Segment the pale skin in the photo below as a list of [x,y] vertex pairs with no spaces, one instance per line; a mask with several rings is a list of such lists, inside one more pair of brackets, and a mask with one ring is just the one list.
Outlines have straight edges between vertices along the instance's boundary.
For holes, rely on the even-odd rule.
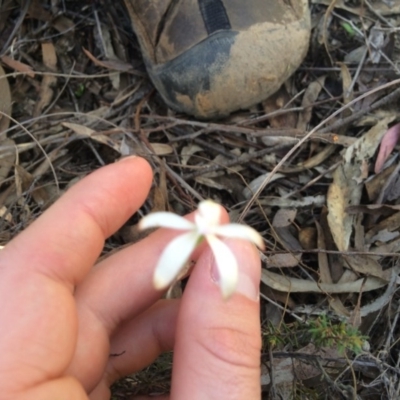
[[[36,221],[7,245],[0,255],[0,399],[5,400],[103,400],[110,398],[110,385],[119,378],[144,368],[164,351],[174,350],[172,389],[168,398],[175,400],[220,399],[247,399],[256,400],[260,398],[260,348],[259,303],[236,292],[227,302],[222,300],[219,287],[211,277],[210,270],[214,260],[208,247],[204,246],[193,254],[196,264],[182,298],[178,300],[159,300],[163,295],[152,287],[152,275],[159,256],[165,246],[177,233],[162,229],[96,264],[106,238],[113,234],[136,212],[146,199],[152,180],[152,170],[142,158],[130,158],[98,170],[74,186]],[[256,248],[244,241],[231,239],[225,241],[233,251],[240,265],[255,283],[259,281],[260,263]],[[228,222],[228,216],[224,211],[223,222]]]

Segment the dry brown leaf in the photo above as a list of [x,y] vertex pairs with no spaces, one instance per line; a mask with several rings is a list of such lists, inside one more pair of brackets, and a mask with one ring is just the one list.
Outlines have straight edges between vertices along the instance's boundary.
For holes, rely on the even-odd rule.
[[[315,345],[311,343],[306,346],[294,352],[304,357],[296,357],[290,358],[288,355],[283,358],[273,358],[271,367],[268,362],[266,363],[269,368],[262,368],[261,384],[265,386],[271,384],[269,370],[272,369],[274,376],[274,382],[275,388],[280,394],[279,398],[284,399],[292,398],[293,394],[293,386],[296,380],[307,380],[321,376],[321,370],[315,366],[313,362],[307,361],[306,362],[307,356],[313,356],[309,359],[321,359],[321,365],[327,367],[332,364],[329,360],[341,358],[337,349],[331,348],[321,348],[317,349]],[[285,391],[285,387],[288,387],[288,392],[285,397],[283,394]]]
[[375,202],[379,198],[383,188],[387,180],[395,170],[397,166],[396,164],[392,164],[392,165],[377,174],[365,183],[365,186],[370,202]]
[[[11,170],[14,166],[16,158],[16,151],[12,152],[7,152],[3,155],[1,156],[0,161],[0,182],[7,178]],[[3,146],[15,146],[15,142],[11,139],[10,139],[6,137],[0,142],[0,150],[1,152]],[[0,126],[1,124],[1,119],[0,121]]]
[[13,220],[12,214],[9,212],[7,207],[5,206],[4,206],[0,208],[0,218],[6,220],[8,222],[12,222]]
[[51,21],[53,17],[51,13],[47,10],[44,9],[42,4],[40,0],[31,0],[29,7],[28,14],[29,12],[29,18],[36,19],[40,21],[46,22],[50,22]]
[[73,131],[79,136],[88,137],[92,137],[96,132],[96,131],[83,125],[77,124],[75,123],[63,122],[62,125],[67,128],[72,130]]
[[331,295],[331,297],[329,297],[329,305],[330,307],[337,315],[345,317],[350,317],[350,312],[344,305],[339,296],[339,295],[335,294],[337,295]]
[[266,114],[272,114],[272,116],[268,119],[271,127],[274,128],[293,128],[296,126],[297,116],[294,112],[287,112],[273,116],[273,113],[284,109],[285,105],[290,102],[291,98],[284,85],[278,90],[278,91],[267,99],[262,103],[264,110]]
[[[297,353],[304,355],[311,355],[322,359],[321,365],[328,367],[330,364],[332,367],[332,363],[329,361],[324,361],[323,358],[332,359],[337,359],[341,357],[337,348],[331,347],[326,347],[318,348],[313,344],[311,343],[306,346],[298,350]],[[296,378],[302,380],[306,380],[320,376],[321,372],[320,368],[315,367],[313,363],[306,363],[298,359],[294,359],[293,362]]]
[[155,155],[159,155],[159,156],[171,154],[173,153],[173,148],[169,144],[161,143],[150,143]]
[[373,226],[366,234],[366,242],[369,243],[374,236],[381,231],[387,231],[391,232],[399,230],[400,226],[400,212],[398,212],[394,214]]
[[[329,266],[328,257],[327,253],[322,252],[318,252],[318,261],[319,271],[321,282],[326,283],[333,283]],[[315,221],[316,226],[318,235],[317,244],[317,248],[322,250],[326,250],[325,236],[323,231],[319,223]]]
[[[53,89],[57,82],[57,78],[52,75],[45,75],[42,79],[39,95],[39,99],[35,106],[33,114],[34,117],[39,116],[42,112],[45,107],[49,105],[53,97],[54,92]],[[56,71],[57,65],[57,57],[55,48],[52,42],[43,42],[41,45],[42,53],[42,57],[44,65],[51,71]]]
[[47,186],[46,188],[42,187],[36,187],[31,193],[33,199],[38,205],[43,207],[49,205],[51,201],[51,200],[57,198],[57,189],[54,184],[54,186]]
[[195,181],[198,182],[198,183],[206,186],[212,188],[219,190],[225,190],[229,191],[229,190],[225,184],[217,181],[216,177],[210,178],[206,176],[200,176],[195,178]]
[[[320,279],[322,283],[332,284],[333,282],[327,253],[319,252],[318,255],[318,263],[319,269]],[[349,313],[338,296],[337,295],[333,295],[328,298],[330,308],[332,309],[339,315],[345,316],[349,316]],[[318,235],[317,248],[325,250],[327,249],[324,232],[321,227],[319,223],[316,221]]]
[[328,29],[333,19],[333,18],[332,14],[337,0],[332,0],[328,6],[324,14],[323,22],[322,35],[322,42],[325,48],[327,54],[329,58],[332,65],[334,64],[333,59],[330,53],[329,45],[328,40],[329,42],[329,33],[330,33],[329,29]]
[[266,267],[269,268],[292,268],[298,266],[300,261],[301,261],[301,254],[281,253],[267,257]]
[[61,15],[55,18],[54,17],[51,12],[43,8],[43,3],[39,0],[31,0],[29,7],[29,18],[34,19],[48,23],[55,29],[60,33],[64,34],[73,33],[75,25],[74,22],[69,19],[64,15]]
[[168,201],[168,191],[166,173],[165,169],[163,164],[160,164],[159,181],[158,185],[154,186],[153,205],[150,212],[166,211],[170,211],[170,207]]
[[[217,165],[223,166],[227,164],[226,163],[230,161],[231,159],[226,156],[222,154],[218,154],[211,162],[212,164]],[[242,171],[243,167],[242,165],[234,165],[236,166],[232,166],[228,167],[224,173],[229,173]],[[233,151],[229,152],[236,157],[240,158],[241,157],[240,150],[238,149],[234,149],[238,151]],[[211,173],[207,173],[207,177],[213,176],[213,175],[212,171]]]
[[346,177],[341,169],[338,169],[334,176],[334,181],[330,186],[328,193],[327,204],[329,212],[328,217],[329,226],[337,248],[342,251],[347,251],[349,246],[351,236],[353,227],[353,216],[347,213],[346,210],[347,205],[351,202],[358,203],[361,197],[361,189],[354,185],[349,186]]
[[25,170],[22,166],[17,164],[14,168],[15,168],[15,176],[16,192],[18,197],[21,197],[24,192],[31,186],[34,181],[34,179],[30,173]]
[[61,33],[65,35],[69,35],[73,36],[74,31],[75,27],[75,23],[64,15],[60,15],[52,20],[52,25],[54,29]]
[[389,243],[380,245],[376,247],[372,247],[371,250],[372,252],[377,254],[377,256],[373,256],[378,260],[383,258],[388,253],[399,253],[400,251],[400,238],[397,238]]
[[191,145],[185,146],[183,147],[181,151],[181,161],[182,165],[187,165],[188,162],[192,155],[196,154],[198,152],[203,151],[203,148],[198,145],[194,144],[189,144]]
[[337,146],[332,144],[331,145],[327,145],[320,151],[312,157],[301,163],[297,164],[297,166],[291,167],[282,168],[279,170],[286,174],[291,173],[297,173],[314,168],[321,164],[324,161],[332,154],[337,150]]
[[299,231],[299,241],[303,249],[308,250],[314,249],[318,247],[317,244],[317,232],[315,228],[313,227],[305,227]]
[[378,242],[382,244],[383,243],[387,243],[398,237],[399,237],[400,233],[398,231],[394,232],[390,232],[386,230],[384,230],[379,232],[378,231],[377,235],[373,236],[370,241],[372,243]]
[[393,201],[399,199],[400,195],[400,162],[389,176],[388,176],[387,180],[383,186],[380,194],[377,199],[376,203],[382,203],[388,201]]
[[358,213],[355,218],[354,227],[354,249],[360,251],[362,251],[366,249],[365,242],[365,229],[364,224],[365,222],[364,215],[360,213]]
[[41,45],[42,52],[42,56],[43,64],[48,68],[53,71],[55,71],[57,67],[57,57],[55,48],[52,42],[43,42]]
[[298,139],[291,137],[282,135],[270,136],[266,135],[261,137],[261,140],[263,144],[268,147],[271,147],[279,145],[284,145],[288,147],[291,145],[294,145],[298,143]]
[[272,255],[269,259],[267,265],[269,268],[276,267],[296,267],[302,258],[302,253],[296,254],[294,253],[298,250],[303,250],[298,240],[293,235],[290,229],[297,215],[297,210],[284,208],[279,210],[278,210],[274,217],[272,224],[274,228],[273,232],[275,237],[289,253]]
[[379,311],[383,309],[392,299],[392,297],[395,292],[397,288],[397,277],[395,273],[393,273],[390,281],[383,295],[377,298],[372,302],[360,308],[360,317],[365,317],[371,313]]
[[299,208],[315,206],[316,207],[322,207],[325,203],[325,196],[321,195],[315,196],[305,196],[301,199],[298,200],[288,199],[280,197],[268,197],[259,199],[259,204],[266,206],[277,206],[283,208]]
[[99,133],[92,129],[79,124],[66,122],[64,122],[61,124],[65,127],[70,129],[75,132],[78,136],[90,138],[100,143],[108,146],[113,149],[121,155],[121,145],[108,136],[103,134]]
[[4,55],[0,57],[1,61],[10,68],[16,71],[24,73],[28,76],[32,78],[36,77],[35,76],[35,72],[34,74],[32,67],[19,61],[15,60],[8,56]]
[[[99,24],[96,31],[98,35],[98,42],[101,43],[105,58],[110,61],[113,62],[117,61],[118,63],[120,62],[129,65],[128,63],[123,62],[119,60],[115,53],[113,44],[113,40],[111,37],[110,30],[108,24]],[[118,70],[114,69],[114,70],[109,72],[109,77],[113,87],[115,90],[119,90],[121,86],[121,75]]]
[[356,214],[361,213],[366,214],[377,215],[381,216],[382,215],[389,215],[393,214],[393,211],[399,211],[400,209],[400,205],[377,204],[371,204],[369,205],[365,205],[349,206],[346,211],[350,214]]
[[295,209],[282,209],[278,210],[274,217],[273,222],[272,224],[274,228],[286,228],[292,225],[295,220],[297,214],[297,210]]
[[296,303],[291,297],[286,294],[279,291],[274,290],[266,285],[262,285],[260,289],[260,296],[262,297],[268,301],[272,300],[283,304],[288,308],[292,310],[296,307]]
[[329,188],[327,200],[328,210],[328,222],[333,238],[338,249],[342,251],[348,251],[350,240],[353,230],[354,216],[349,214],[346,210],[350,206],[358,205],[360,201],[363,187],[361,184],[367,177],[368,164],[375,152],[379,144],[382,137],[387,129],[387,124],[393,119],[390,117],[379,122],[351,146],[344,151],[342,164],[336,169],[333,175],[333,181]]
[[309,124],[311,120],[313,110],[313,106],[317,99],[325,83],[326,75],[320,77],[316,80],[310,83],[304,94],[302,101],[302,107],[304,110],[300,112],[299,117],[296,128],[302,131],[307,131]]
[[[270,173],[267,173],[259,176],[249,183],[248,188],[247,186],[244,190],[243,188],[243,194],[246,199],[250,199],[252,197],[254,193],[256,193],[259,187],[262,186],[263,182],[270,176]],[[277,180],[285,177],[285,175],[280,173],[275,173],[272,177],[268,185]]]
[[[338,62],[339,65],[341,69],[342,83],[343,96],[343,100],[344,104],[348,104],[353,98],[353,90],[351,90],[352,84],[352,77],[347,65],[341,62]],[[351,115],[351,110],[347,107],[342,114],[344,118],[350,115]]]
[[[337,250],[332,236],[330,232],[329,226],[327,220],[328,211],[325,205],[322,208],[319,221],[321,228],[324,233],[324,237],[327,250]],[[344,269],[343,264],[339,258],[339,255],[335,254],[329,254],[328,256],[330,269],[330,273],[332,277],[333,282],[338,282],[343,275]]]
[[358,47],[346,54],[344,58],[344,62],[348,64],[358,64],[365,61],[365,59],[367,52],[367,45],[363,45]]
[[[274,377],[274,385],[278,386],[280,393],[283,389],[282,386],[286,385],[288,391],[287,395],[289,395],[292,391],[293,382],[295,381],[295,377],[293,369],[293,361],[289,358],[280,359],[274,358],[272,364],[271,368],[273,369]],[[263,362],[261,370],[261,385],[264,386],[270,385],[271,382],[269,369]]]
[[370,30],[368,39],[370,46],[369,59],[372,64],[377,64],[381,61],[382,52],[385,42],[385,34],[383,30],[379,21],[377,21],[374,26]]
[[[375,290],[387,285],[391,278],[392,271],[398,272],[400,268],[396,267],[383,271],[383,279],[380,279],[373,277],[359,279],[353,282],[349,282],[333,284],[320,283],[312,281],[289,277],[278,274],[268,270],[263,269],[261,281],[268,286],[276,290],[288,293],[305,293],[309,292],[316,293],[329,293],[333,294],[348,293],[358,293],[362,290],[364,292]],[[262,259],[267,262],[266,257],[261,255]]]
[[4,70],[0,64],[0,124],[0,133],[8,129],[10,123],[10,119],[6,116],[11,116],[12,104],[11,93],[8,80],[5,75],[6,75]]
[[80,119],[82,123],[86,123],[89,125],[98,122],[100,118],[107,118],[111,110],[111,107],[107,106],[102,106],[98,108],[97,108],[86,113],[80,116],[81,119]]
[[359,255],[355,254],[351,255],[347,255],[343,254],[342,257],[348,268],[354,272],[360,273],[367,276],[371,276],[383,279],[383,273],[382,266],[375,260],[371,257],[364,255]]
[[134,70],[133,69],[132,65],[121,60],[113,59],[115,60],[100,60],[93,56],[89,51],[84,48],[82,48],[82,49],[86,55],[95,65],[114,71],[126,72],[132,70]]

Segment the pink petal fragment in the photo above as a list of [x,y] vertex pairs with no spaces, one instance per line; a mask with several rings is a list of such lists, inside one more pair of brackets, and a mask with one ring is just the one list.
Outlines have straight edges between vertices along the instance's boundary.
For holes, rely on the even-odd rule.
[[376,160],[375,167],[375,173],[379,173],[383,168],[384,164],[396,145],[400,138],[400,122],[390,128],[385,134],[382,139],[378,155]]

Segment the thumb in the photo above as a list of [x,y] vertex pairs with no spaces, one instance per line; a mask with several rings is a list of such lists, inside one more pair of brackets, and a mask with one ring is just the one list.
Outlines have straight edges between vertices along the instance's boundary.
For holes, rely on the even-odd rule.
[[209,248],[199,257],[182,299],[178,320],[174,352],[174,365],[171,394],[172,400],[189,399],[195,400],[211,399],[260,399],[260,362],[261,340],[259,314],[259,299],[258,292],[261,270],[258,252],[252,244],[241,240],[230,239],[225,241],[236,257],[239,267],[239,283],[237,292],[228,300],[223,300],[215,277],[217,276],[214,258]]

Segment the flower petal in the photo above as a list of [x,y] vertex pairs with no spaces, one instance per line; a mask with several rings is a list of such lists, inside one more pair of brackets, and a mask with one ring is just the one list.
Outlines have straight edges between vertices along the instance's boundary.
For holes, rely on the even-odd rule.
[[195,217],[196,225],[207,228],[207,227],[214,226],[218,225],[220,223],[221,211],[221,206],[213,201],[211,200],[204,200],[199,203],[197,211]]
[[150,228],[159,227],[163,227],[172,229],[187,230],[192,230],[196,227],[193,223],[182,217],[170,212],[156,212],[143,217],[139,223],[139,229],[142,230]]
[[254,229],[248,226],[240,224],[233,223],[231,224],[221,225],[213,228],[213,232],[215,235],[222,236],[228,238],[234,238],[243,239],[251,242],[255,244],[259,249],[264,249],[264,244],[262,236]]
[[168,244],[161,255],[155,270],[153,279],[154,287],[158,290],[166,289],[179,275],[197,244],[200,235],[192,231],[178,236]]
[[223,298],[226,299],[232,295],[236,288],[238,280],[238,268],[237,261],[234,255],[227,245],[220,240],[216,237],[212,235],[207,235],[206,238],[209,245],[214,255],[219,274],[219,283],[221,290]]

